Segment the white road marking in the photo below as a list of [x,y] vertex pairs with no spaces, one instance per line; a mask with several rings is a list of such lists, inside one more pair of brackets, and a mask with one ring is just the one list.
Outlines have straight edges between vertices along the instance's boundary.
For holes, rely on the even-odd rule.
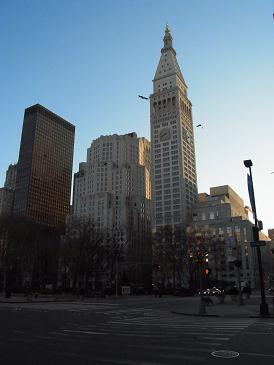
[[64,332],[77,333],[91,334],[96,335],[106,335],[110,333],[104,332],[93,331],[89,331],[73,330],[63,330]]
[[[214,337],[214,340],[217,340],[226,341],[230,339],[229,337]],[[205,339],[212,339],[212,337],[207,336],[203,336],[200,338]]]
[[64,352],[50,351],[50,354],[57,356],[67,357],[69,358],[73,357],[74,358],[83,359],[83,356],[80,355],[75,353],[68,352]]
[[[95,361],[106,362],[113,364],[133,365],[156,365],[155,362],[151,363],[150,362],[146,362],[125,360],[116,360],[104,358],[96,358]],[[167,364],[161,363],[161,364],[157,363],[160,365],[169,365],[171,364]]]
[[257,353],[240,352],[240,355],[244,355],[249,356],[259,357],[274,358],[274,355],[269,354]]

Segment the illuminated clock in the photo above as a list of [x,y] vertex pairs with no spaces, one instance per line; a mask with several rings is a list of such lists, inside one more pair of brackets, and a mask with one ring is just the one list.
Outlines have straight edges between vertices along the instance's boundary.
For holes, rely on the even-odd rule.
[[171,137],[171,133],[169,128],[165,128],[161,130],[160,129],[159,135],[160,141],[166,141],[170,139]]

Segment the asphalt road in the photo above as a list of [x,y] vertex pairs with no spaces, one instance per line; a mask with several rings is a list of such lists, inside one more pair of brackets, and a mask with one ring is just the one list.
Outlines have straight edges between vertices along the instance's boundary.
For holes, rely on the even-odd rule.
[[[133,365],[218,364],[229,364],[227,363],[265,365],[274,363],[274,319],[238,318],[217,318],[209,317],[205,318],[184,316],[172,313],[169,309],[178,298],[151,298],[137,297],[119,300],[94,300],[88,303],[37,303],[15,304],[0,304],[0,364],[25,364],[30,365],[51,364]],[[222,350],[238,352],[239,356],[230,359],[212,356],[212,352]]]

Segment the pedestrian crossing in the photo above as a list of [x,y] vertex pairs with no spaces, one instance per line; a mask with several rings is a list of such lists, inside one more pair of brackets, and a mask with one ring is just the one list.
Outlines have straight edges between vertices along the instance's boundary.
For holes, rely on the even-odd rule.
[[106,315],[104,323],[91,323],[75,328],[64,328],[63,332],[72,334],[124,336],[129,336],[142,337],[147,336],[153,338],[171,338],[183,336],[192,336],[207,339],[215,339],[223,341],[229,340],[232,336],[245,329],[254,322],[252,319],[238,320],[230,321],[232,320],[218,319],[210,320],[207,318],[199,318],[196,320],[188,320],[181,316],[164,311],[154,311],[141,308],[139,309],[127,309],[125,313],[123,310],[112,311],[112,310],[103,312]]
[[126,347],[126,353],[118,353],[115,348],[115,345],[108,349],[105,354],[94,355],[93,363],[97,364],[138,365],[142,364],[151,365],[156,363],[159,365],[176,364],[180,363],[191,364],[199,363],[203,362],[210,357],[211,352],[220,349],[226,348],[231,338],[247,328],[254,323],[255,319],[235,320],[229,320],[206,318],[197,318],[187,319],[169,312],[161,310],[146,312],[141,315],[123,317],[118,313],[113,314],[107,318],[106,322],[98,324],[89,324],[75,328],[64,328],[59,333],[60,337],[65,336],[71,340],[81,341],[94,341],[119,343],[124,343]]
[[[92,359],[92,365],[176,365],[180,363],[189,364],[199,364],[211,358],[211,352],[224,349],[230,349],[229,345],[232,338],[257,322],[254,318],[239,319],[232,319],[205,317],[187,317],[173,313],[166,309],[159,308],[125,307],[118,303],[107,303],[95,302],[93,303],[84,303],[79,307],[68,306],[68,311],[81,308],[84,312],[82,320],[78,320],[76,316],[69,316],[69,321],[65,322],[53,329],[32,333],[27,336],[19,330],[14,330],[14,336],[10,344],[14,348],[42,348],[46,347],[48,356],[56,361],[56,356],[70,364],[75,363],[75,359],[83,364],[87,358]],[[84,311],[88,307],[89,313]]]
[[[92,324],[71,328],[67,327],[50,334],[52,343],[61,344],[65,342],[75,345],[76,344],[104,343],[105,351],[98,353],[93,347],[93,364],[98,364],[137,365],[143,364],[150,365],[154,364],[163,365],[168,365],[177,364],[181,362],[185,364],[197,364],[203,362],[210,357],[211,352],[228,347],[229,340],[235,335],[249,326],[255,321],[251,319],[238,321],[227,321],[201,318],[203,319],[188,320],[166,313],[151,313],[150,315],[134,317],[122,318],[118,315],[104,323]],[[124,351],[118,350],[123,343]]]

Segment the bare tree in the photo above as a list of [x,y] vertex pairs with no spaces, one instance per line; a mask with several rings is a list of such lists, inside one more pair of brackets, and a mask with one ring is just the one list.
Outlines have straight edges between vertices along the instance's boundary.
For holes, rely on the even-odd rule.
[[175,289],[176,286],[181,286],[185,283],[188,272],[189,258],[189,244],[190,242],[187,238],[186,231],[183,229],[176,229],[171,226],[163,226],[154,234],[152,250],[153,254],[153,259],[154,277],[156,281],[160,281],[162,284]]
[[[58,232],[54,229],[37,223],[25,216],[19,215],[11,215],[7,216],[1,216],[0,221],[1,255],[1,259],[4,269],[3,276],[4,286],[10,291],[12,286],[19,291],[26,286],[31,291],[34,287],[38,288],[49,280],[54,280],[57,269],[56,265],[57,261],[56,256],[58,252]],[[47,265],[45,264],[47,259]]]
[[86,290],[90,287],[91,283],[94,290],[96,285],[96,284],[101,278],[104,270],[104,266],[108,251],[105,245],[107,236],[105,232],[99,228],[94,220],[75,217],[70,217],[67,223],[66,233],[63,238],[61,248],[61,264],[72,285],[74,292],[77,288]]

